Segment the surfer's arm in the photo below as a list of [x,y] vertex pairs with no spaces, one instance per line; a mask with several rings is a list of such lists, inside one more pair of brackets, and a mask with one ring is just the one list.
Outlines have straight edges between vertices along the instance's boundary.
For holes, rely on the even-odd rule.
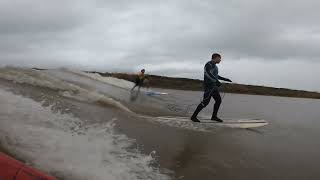
[[233,82],[229,79],[218,75],[218,79],[221,80],[229,82]]

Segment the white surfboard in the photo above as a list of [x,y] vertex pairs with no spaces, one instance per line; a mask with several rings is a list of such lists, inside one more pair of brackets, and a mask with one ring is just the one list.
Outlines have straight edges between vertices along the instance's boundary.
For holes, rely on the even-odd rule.
[[145,94],[150,96],[161,95],[166,95],[169,93],[160,92],[152,91],[148,91],[144,93],[147,93]]
[[[233,128],[253,128],[260,127],[268,125],[268,123],[266,120],[255,118],[241,118],[237,119],[233,118],[229,119],[224,118],[221,120],[223,120],[222,124],[221,122],[213,121],[208,118],[202,117],[198,117],[199,121],[200,119],[200,124],[205,123],[209,126],[221,126]],[[193,123],[197,123],[199,122],[194,122],[190,120],[190,117],[186,117],[176,116],[178,117],[172,116],[164,116],[162,117],[157,117],[157,119],[163,120],[187,122]]]

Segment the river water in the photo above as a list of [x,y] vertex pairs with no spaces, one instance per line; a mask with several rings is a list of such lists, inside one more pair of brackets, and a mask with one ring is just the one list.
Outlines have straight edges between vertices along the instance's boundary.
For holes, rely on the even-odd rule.
[[[41,71],[9,67],[0,68],[0,138],[1,146],[20,159],[24,159],[28,164],[60,179],[183,179],[187,180],[200,179],[260,179],[264,180],[275,179],[319,179],[320,175],[318,168],[320,164],[320,142],[316,139],[320,137],[320,121],[320,100],[232,94],[222,94],[223,101],[219,114],[221,118],[258,118],[265,119],[269,124],[263,127],[251,129],[233,128],[216,125],[198,124],[176,120],[166,121],[157,119],[158,116],[190,116],[202,97],[202,92],[162,89],[152,89],[169,94],[158,96],[147,96],[144,88],[139,92],[129,93],[133,83],[113,78],[104,78],[94,74],[90,74],[64,69]],[[212,101],[200,116],[210,116],[212,109]]]

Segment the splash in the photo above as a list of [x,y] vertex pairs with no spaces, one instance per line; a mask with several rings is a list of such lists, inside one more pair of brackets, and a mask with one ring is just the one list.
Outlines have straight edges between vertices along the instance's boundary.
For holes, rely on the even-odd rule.
[[74,117],[68,114],[54,113],[50,110],[50,107],[44,107],[33,100],[12,94],[4,90],[0,90],[0,115],[1,119],[0,124],[0,140],[13,154],[18,154],[28,161],[29,164],[43,171],[59,178],[68,179],[90,180],[121,179],[127,180],[136,179],[171,179],[166,175],[162,174],[157,167],[151,166],[154,162],[153,153],[146,155],[140,153],[138,149],[131,148],[136,141],[116,132],[114,127],[118,119],[111,119],[103,124],[98,124],[84,125],[81,120]]
[[[96,102],[116,107],[131,113],[131,110],[119,102],[112,98],[107,96],[106,94],[102,94],[96,91],[83,88],[77,85],[63,80],[53,76],[47,71],[38,71],[30,69],[19,68],[11,67],[0,68],[0,78],[11,81],[15,83],[32,85],[33,86],[52,89],[53,90],[57,90],[62,96],[88,102]],[[52,70],[49,72],[58,74],[62,71],[67,71],[63,69],[61,70]]]

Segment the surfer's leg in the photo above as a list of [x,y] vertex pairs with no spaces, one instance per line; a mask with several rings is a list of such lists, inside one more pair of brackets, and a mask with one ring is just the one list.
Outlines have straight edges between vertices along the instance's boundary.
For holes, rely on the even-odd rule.
[[215,102],[213,111],[212,118],[210,119],[215,120],[221,122],[223,121],[221,119],[217,117],[217,114],[219,110],[221,103],[222,99],[221,101],[221,97],[220,94],[218,90],[216,90],[212,92],[211,96],[214,98]]
[[136,83],[131,90],[132,92],[134,89],[137,85]]
[[135,84],[133,88],[130,90],[133,91],[135,87],[140,86],[140,79],[137,77],[135,80]]
[[192,120],[196,122],[200,122],[197,118],[197,116],[203,108],[207,106],[209,104],[211,97],[210,91],[205,91],[203,98],[203,101],[199,104],[191,117],[191,121]]

